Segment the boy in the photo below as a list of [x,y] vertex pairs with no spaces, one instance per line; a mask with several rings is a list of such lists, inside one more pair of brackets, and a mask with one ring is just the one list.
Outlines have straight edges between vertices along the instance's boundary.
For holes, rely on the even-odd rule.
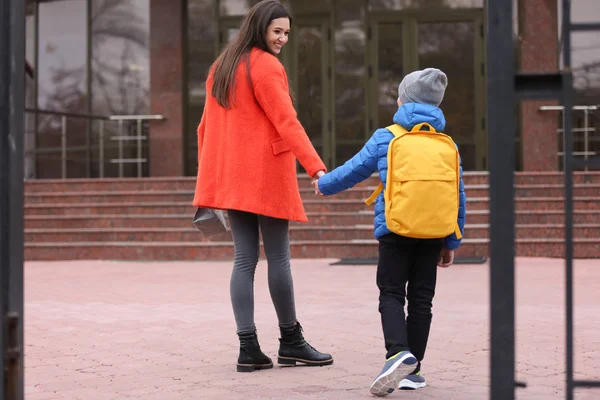
[[[390,126],[395,132],[385,129],[378,129],[358,154],[341,166],[313,182],[317,194],[332,195],[352,187],[378,171],[384,188],[388,179],[388,150],[392,148],[390,144],[396,136],[400,141],[407,130],[428,131],[432,128],[438,141],[430,144],[440,146],[447,158],[441,161],[437,160],[438,152],[429,152],[429,158],[422,156],[420,149],[426,154],[431,141],[427,132],[417,139],[415,147],[405,147],[398,152],[413,151],[401,159],[401,167],[390,167],[390,171],[397,171],[401,168],[416,174],[414,180],[418,186],[423,181],[439,180],[441,190],[414,191],[419,195],[426,193],[424,198],[411,203],[410,212],[405,210],[401,213],[411,219],[419,220],[422,227],[438,220],[450,218],[450,230],[454,233],[428,238],[417,238],[393,233],[389,226],[390,217],[386,221],[386,199],[389,193],[377,195],[375,208],[374,233],[379,242],[379,258],[377,270],[377,284],[380,291],[379,304],[387,359],[381,372],[372,383],[370,390],[375,396],[385,396],[397,389],[418,389],[426,386],[425,379],[420,372],[430,330],[432,301],[435,291],[437,267],[448,268],[453,262],[454,252],[460,245],[465,222],[466,200],[459,157],[454,143],[445,136],[436,134],[444,130],[446,122],[443,113],[438,107],[442,101],[447,84],[447,76],[438,69],[429,68],[410,73],[401,82],[398,89],[398,110],[393,118],[394,123],[403,127]],[[393,197],[396,206],[407,197],[408,178],[402,178],[403,191],[399,191],[400,177],[394,174],[392,190],[402,194]],[[453,163],[454,167],[447,170],[454,181],[445,186],[447,179],[433,174]],[[432,171],[427,178],[417,178],[418,172]],[[408,301],[408,315],[406,319],[404,311],[405,297]],[[444,211],[432,210],[436,208],[437,202]],[[447,197],[441,198],[442,193],[450,193]],[[427,204],[434,205],[428,209]]]

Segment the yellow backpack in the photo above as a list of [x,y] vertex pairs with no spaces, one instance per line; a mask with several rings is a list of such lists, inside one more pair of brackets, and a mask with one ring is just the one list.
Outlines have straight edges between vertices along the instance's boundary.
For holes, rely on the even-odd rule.
[[[443,238],[455,232],[458,239],[462,237],[457,221],[459,207],[460,163],[459,154],[454,142],[449,136],[435,130],[430,124],[423,123],[415,126],[410,132],[397,124],[387,127],[395,136],[390,143],[387,158],[388,167],[387,176],[387,183],[384,194],[386,223],[389,231],[405,237],[426,239]],[[380,183],[371,196],[364,202],[370,206],[383,190],[383,183]]]

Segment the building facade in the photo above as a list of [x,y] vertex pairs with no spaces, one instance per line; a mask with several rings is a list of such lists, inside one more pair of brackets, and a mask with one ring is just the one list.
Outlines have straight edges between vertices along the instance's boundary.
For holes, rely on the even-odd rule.
[[[208,69],[220,51],[236,34],[241,18],[257,0],[62,0],[30,2],[28,9],[27,61],[34,66],[33,101],[34,128],[26,133],[34,136],[35,150],[28,152],[33,178],[119,176],[173,176],[196,175],[196,130],[206,97],[204,83]],[[486,52],[494,50],[486,47],[485,6],[483,0],[286,0],[294,19],[290,38],[281,55],[294,92],[299,117],[319,153],[330,168],[339,165],[358,151],[376,128],[389,125],[396,108],[397,85],[406,73],[427,67],[444,69],[450,81],[442,106],[448,120],[447,131],[459,145],[465,170],[487,170],[486,91]],[[515,35],[505,40],[514,41],[518,71],[527,73],[556,72],[560,66],[559,14],[557,0],[515,0]],[[520,124],[516,136],[517,170],[552,171],[560,169],[560,111],[542,111],[540,107],[557,105],[546,101],[522,101],[515,109]],[[576,104],[591,105],[600,103],[600,42],[597,37],[574,37]],[[583,135],[576,136],[576,151],[590,155],[600,148],[600,138],[595,134],[598,118],[591,108],[574,118]],[[574,2],[573,19],[600,19],[593,0]],[[139,118],[118,119],[126,115]],[[155,115],[165,119],[152,120]]]

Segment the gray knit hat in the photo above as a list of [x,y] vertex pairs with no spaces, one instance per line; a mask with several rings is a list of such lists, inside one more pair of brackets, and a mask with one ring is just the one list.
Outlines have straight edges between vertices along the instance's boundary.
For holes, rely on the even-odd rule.
[[425,68],[427,69],[415,71],[405,76],[398,88],[398,95],[400,100],[403,104],[410,103],[419,103],[432,105],[437,107],[442,102],[447,84],[447,77],[445,73],[438,69],[432,68]]

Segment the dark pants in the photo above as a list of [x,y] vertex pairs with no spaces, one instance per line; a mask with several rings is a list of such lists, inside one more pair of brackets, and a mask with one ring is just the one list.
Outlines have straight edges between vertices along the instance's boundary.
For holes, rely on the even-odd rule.
[[[401,351],[410,350],[420,362],[424,356],[429,335],[432,316],[431,309],[436,286],[437,266],[443,244],[443,239],[415,239],[404,237],[394,234],[389,234],[379,238],[379,259],[377,271],[377,284],[380,290],[379,303],[383,331],[388,358]],[[405,299],[408,299],[407,318],[404,311]]]

